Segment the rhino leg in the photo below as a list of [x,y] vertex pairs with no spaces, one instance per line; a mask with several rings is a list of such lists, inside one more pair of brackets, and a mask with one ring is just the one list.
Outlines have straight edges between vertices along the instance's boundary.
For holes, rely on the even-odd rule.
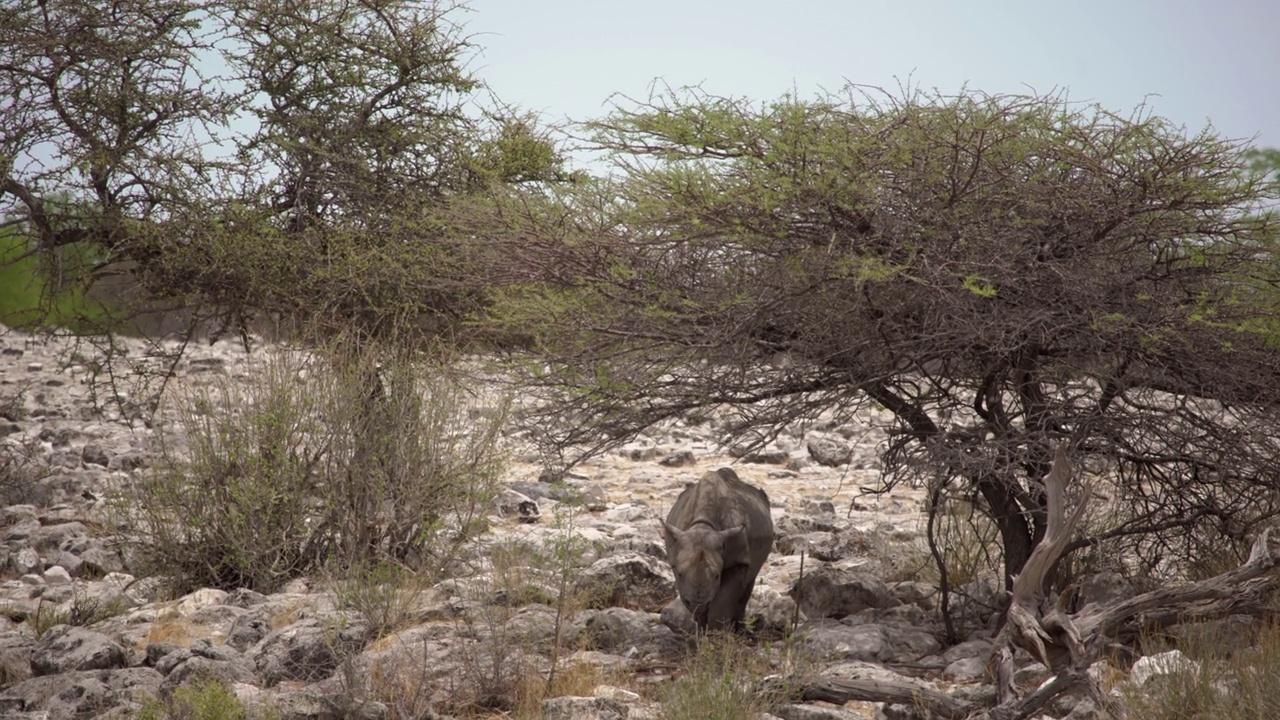
[[747,565],[739,565],[723,569],[721,577],[721,584],[709,607],[707,624],[708,630],[731,630],[738,631],[742,629],[742,623],[755,576]]
[[743,587],[737,608],[735,614],[735,627],[740,630],[745,629],[743,622],[745,618],[748,604],[756,582],[760,569],[759,567],[751,568],[748,566],[744,566],[744,574]]

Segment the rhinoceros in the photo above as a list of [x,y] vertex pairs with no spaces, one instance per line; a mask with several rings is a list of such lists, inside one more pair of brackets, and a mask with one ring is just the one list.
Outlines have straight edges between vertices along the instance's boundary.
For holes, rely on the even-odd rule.
[[698,630],[740,630],[756,578],[772,547],[774,534],[768,498],[764,491],[743,481],[728,467],[706,473],[696,484],[689,485],[678,497],[662,527],[668,559],[674,571],[677,591],[682,602],[692,615]]

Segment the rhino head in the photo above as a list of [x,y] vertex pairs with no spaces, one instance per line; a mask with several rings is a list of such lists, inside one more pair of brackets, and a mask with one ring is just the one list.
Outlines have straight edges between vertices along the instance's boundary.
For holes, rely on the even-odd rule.
[[680,599],[693,616],[699,627],[705,627],[710,603],[720,589],[722,572],[724,568],[724,550],[726,542],[744,533],[744,526],[739,526],[721,531],[704,524],[695,524],[684,531],[668,522],[662,522],[662,529],[670,563],[675,575],[676,588]]

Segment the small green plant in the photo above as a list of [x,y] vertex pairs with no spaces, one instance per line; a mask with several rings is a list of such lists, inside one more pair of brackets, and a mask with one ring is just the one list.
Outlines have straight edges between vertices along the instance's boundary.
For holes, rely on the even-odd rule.
[[123,598],[118,596],[105,600],[99,597],[89,596],[81,585],[75,585],[70,603],[63,607],[40,600],[37,604],[35,612],[29,615],[26,620],[37,639],[51,628],[58,625],[69,625],[87,627],[123,613],[127,609]]
[[489,604],[478,607],[464,618],[461,629],[471,640],[457,656],[459,664],[458,671],[450,674],[448,694],[451,711],[463,714],[498,712],[509,713],[520,704],[521,694],[534,670],[534,650],[529,639],[511,621],[515,612],[511,607]]
[[558,534],[549,541],[550,569],[556,593],[555,606],[556,612],[551,657],[544,690],[548,697],[554,696],[563,649],[565,627],[575,614],[589,603],[589,595],[593,590],[578,587],[571,581],[582,564],[583,557],[591,547],[589,542],[574,532],[576,516],[574,505],[570,504],[567,511],[556,511],[555,518]]
[[[753,717],[770,711],[787,696],[786,683],[765,683],[766,677],[776,674],[768,653],[757,653],[733,636],[714,634],[703,638],[683,666],[681,674],[660,693],[661,717],[665,720],[736,720]],[[788,663],[794,660],[794,655],[784,654]],[[789,668],[785,678],[795,669]]]
[[[517,718],[537,718],[542,700],[582,689],[599,672],[564,661],[571,650],[577,649],[578,635],[570,631],[576,614],[590,605],[599,588],[583,586],[573,581],[593,546],[576,529],[576,510],[570,502],[553,514],[556,533],[542,542],[507,540],[493,544],[485,553],[489,560],[486,572],[472,588],[477,605],[460,620],[460,632],[473,640],[459,656],[459,671],[450,675],[451,710],[457,713],[492,712],[510,713]],[[526,631],[522,622],[511,622],[522,609],[532,607],[534,616],[539,614],[539,605],[551,608],[550,628],[532,622],[533,634]]]
[[212,678],[186,684],[176,689],[167,699],[153,698],[144,703],[136,715],[138,720],[275,720],[279,717],[278,713],[266,708],[251,710],[222,683]]
[[333,573],[330,585],[330,591],[338,608],[357,612],[368,624],[370,641],[379,639],[411,625],[421,600],[427,588],[427,577],[400,564],[388,561],[361,564]]
[[70,611],[51,604],[47,604],[41,600],[37,605],[35,611],[26,617],[26,622],[37,639],[43,636],[49,629],[59,625],[70,624]]

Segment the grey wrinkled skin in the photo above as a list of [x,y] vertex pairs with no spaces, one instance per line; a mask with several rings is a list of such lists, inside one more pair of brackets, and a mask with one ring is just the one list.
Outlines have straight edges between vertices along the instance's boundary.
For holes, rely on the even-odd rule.
[[688,486],[678,497],[662,527],[668,559],[675,573],[677,593],[691,613],[699,630],[740,630],[757,576],[772,548],[774,533],[767,496],[762,490],[744,482],[728,467],[706,473],[696,484]]

